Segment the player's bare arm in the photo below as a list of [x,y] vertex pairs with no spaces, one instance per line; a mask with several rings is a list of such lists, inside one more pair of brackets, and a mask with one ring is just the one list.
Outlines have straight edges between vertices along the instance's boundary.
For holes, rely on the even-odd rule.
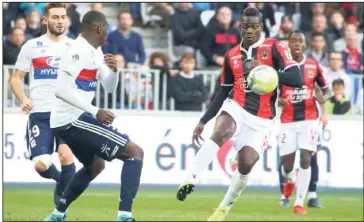
[[29,114],[30,113],[32,109],[32,105],[30,100],[26,95],[23,88],[22,83],[23,80],[26,74],[26,72],[19,70],[15,70],[15,73],[11,76],[10,83],[11,88],[13,93],[14,93],[21,103],[22,105],[22,110],[25,114]]
[[321,88],[316,84],[315,83],[315,88],[316,98],[319,103],[321,112],[320,119],[323,125],[323,129],[324,128],[327,126],[328,120],[326,108],[325,102],[331,97],[331,94],[328,88],[328,87]]

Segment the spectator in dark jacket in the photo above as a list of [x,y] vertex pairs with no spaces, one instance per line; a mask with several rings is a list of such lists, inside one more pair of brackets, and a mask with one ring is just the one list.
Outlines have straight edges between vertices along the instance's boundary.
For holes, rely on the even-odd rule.
[[71,22],[72,24],[70,27],[70,32],[71,32],[76,36],[78,36],[80,34],[81,30],[81,22],[80,15],[76,10],[77,6],[71,3],[65,3],[67,8],[67,16],[71,18]]
[[270,36],[270,32],[268,27],[267,24],[267,19],[270,23],[271,28],[272,27],[277,24],[276,23],[274,14],[274,10],[272,6],[268,3],[261,2],[259,3],[249,3],[248,5],[253,7],[257,7],[261,13],[262,15],[263,26],[263,30],[265,34],[265,37],[269,37]]
[[118,16],[119,24],[119,28],[109,34],[107,38],[108,44],[104,46],[104,51],[113,54],[121,54],[124,56],[126,63],[133,63],[143,65],[146,59],[145,49],[143,43],[142,38],[140,34],[136,32],[131,30],[132,24],[133,24],[133,20],[132,16],[130,12],[125,10],[120,12]]
[[180,66],[181,70],[178,75],[170,78],[169,87],[171,95],[175,100],[175,110],[186,111],[202,111],[202,103],[206,100],[206,96],[207,92],[202,80],[200,77],[195,76],[194,70],[196,63],[194,55],[190,53],[187,53],[181,56],[180,62]]
[[189,3],[184,2],[182,3],[176,3],[176,7],[175,12],[172,17],[172,30],[173,36],[174,54],[178,57],[187,52],[194,53],[199,47],[200,39],[204,31],[199,12],[194,9],[189,7]]
[[217,23],[215,26],[209,25],[201,43],[201,51],[203,55],[206,58],[208,66],[209,65],[221,66],[223,63],[224,56],[227,51],[241,42],[241,36],[238,30],[231,27],[231,20],[232,18],[231,9],[227,7],[221,7],[218,11],[216,17]]
[[41,22],[41,18],[39,13],[37,10],[33,9],[34,10],[30,11],[26,18],[27,22],[27,26],[26,33],[30,35],[34,38],[39,34],[40,30]]
[[331,15],[330,22],[330,27],[329,31],[333,38],[333,41],[335,41],[343,37],[344,35],[344,19],[343,15],[340,11],[336,11]]
[[8,35],[11,31],[11,21],[13,21],[19,13],[19,7],[20,3],[8,3],[4,2],[2,3],[3,7],[3,35]]
[[3,64],[8,65],[14,65],[16,62],[17,58],[22,46],[25,42],[25,34],[23,30],[19,28],[13,28],[10,34],[10,38],[4,43],[3,48]]
[[291,17],[287,15],[284,15],[281,20],[281,24],[280,29],[278,33],[274,38],[281,41],[288,41],[288,36],[293,30],[293,22]]
[[325,3],[308,3],[306,4],[300,4],[301,18],[300,30],[307,32],[312,30],[312,27],[313,17],[317,15],[323,15],[324,13],[325,7]]
[[311,41],[312,33],[323,33],[325,37],[326,43],[326,45],[324,51],[328,52],[332,51],[332,48],[333,40],[332,36],[328,34],[327,25],[327,19],[325,15],[324,14],[320,14],[313,17],[312,22],[312,30],[306,33],[305,32],[306,40],[306,45],[309,45]]

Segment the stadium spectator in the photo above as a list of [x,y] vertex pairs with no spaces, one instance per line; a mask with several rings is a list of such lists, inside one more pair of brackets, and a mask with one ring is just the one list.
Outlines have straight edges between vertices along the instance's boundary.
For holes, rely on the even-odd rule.
[[285,2],[277,2],[274,4],[276,4],[278,11],[282,11],[287,15],[291,17],[296,11],[296,3],[292,2],[293,3]]
[[161,26],[167,29],[170,29],[171,23],[171,17],[174,13],[175,11],[173,7],[170,3],[148,3],[148,6],[147,11],[149,11],[149,15],[156,15],[161,17]]
[[350,99],[352,91],[352,88],[351,79],[345,72],[342,68],[343,66],[343,58],[341,53],[339,52],[330,52],[329,55],[329,68],[328,68],[324,70],[324,74],[331,90],[332,92],[332,87],[331,89],[332,84],[335,79],[341,79],[344,81],[345,85],[345,97],[349,99]]
[[37,10],[33,9],[34,10],[30,11],[26,18],[27,24],[26,33],[30,35],[34,38],[37,37],[37,36],[41,30],[40,31],[41,22],[41,18],[39,13]]
[[64,35],[65,35],[70,38],[72,39],[76,39],[76,37],[70,30],[71,24],[72,26],[72,21],[70,17],[67,17],[68,22],[66,23],[66,27]]
[[324,34],[322,33],[312,33],[311,44],[311,46],[306,53],[306,56],[313,59],[318,62],[321,66],[328,67],[328,52],[324,50],[325,48],[326,43]]
[[343,52],[344,68],[345,69],[347,73],[356,74],[362,74],[363,72],[363,58],[362,54],[360,54],[358,46],[358,36],[356,35],[351,35],[346,38],[346,47]]
[[288,41],[288,36],[293,30],[293,22],[291,17],[287,15],[284,15],[281,20],[281,25],[278,33],[274,38],[281,41]]
[[[122,89],[121,85],[121,81],[120,80],[115,91],[116,99],[116,108],[120,109],[120,108],[124,107],[122,103],[121,105],[121,89]],[[124,58],[121,54],[117,54],[116,53],[115,58],[117,62],[117,66],[119,69],[120,70],[125,70],[123,69],[127,68],[126,63]],[[109,108],[113,108],[112,103],[113,99],[112,97],[112,93],[109,93],[108,98],[108,106]],[[125,102],[128,99],[124,99]],[[102,96],[101,98],[103,98]]]
[[8,40],[4,42],[3,49],[3,64],[8,65],[14,65],[16,62],[17,58],[22,46],[25,42],[25,34],[23,30],[19,28],[13,28],[10,34],[10,36]]
[[[151,69],[155,69],[160,71],[159,78],[159,86],[158,84],[159,90],[159,100],[161,105],[163,101],[163,95],[164,93],[168,94],[167,86],[165,90],[163,89],[164,79],[165,77],[166,79],[166,84],[168,84],[168,82],[172,73],[170,70],[170,62],[168,57],[165,53],[159,52],[153,52],[150,57],[148,62],[150,70]],[[153,88],[158,86],[154,83],[154,73],[152,73]],[[167,95],[166,99],[168,99],[170,95]]]
[[[153,94],[152,87],[152,81],[150,73],[138,72],[133,72],[128,75],[128,80],[126,83],[125,88],[126,92],[128,95],[128,103],[132,102],[131,103],[131,108],[134,109],[152,109]],[[138,102],[138,93],[139,95],[140,100]],[[139,107],[137,106],[140,105]]]
[[[248,3],[249,6],[253,7],[257,7],[262,14],[263,24],[263,32],[265,33],[265,37],[269,37],[270,35],[270,31],[267,24],[267,21],[269,21],[271,27],[275,26],[276,24],[274,13],[274,10],[271,4],[269,4],[262,2],[258,2],[260,3]],[[240,17],[239,18],[240,20]]]
[[344,36],[334,42],[333,47],[335,51],[342,51],[345,49],[346,45],[346,43],[345,38],[346,38],[353,35],[357,35],[358,37],[358,47],[362,54],[363,51],[361,49],[360,41],[363,40],[363,33],[358,34],[358,29],[356,25],[352,24],[345,24],[344,27]]
[[71,22],[70,31],[71,32],[76,36],[77,36],[80,34],[81,30],[81,25],[80,14],[76,11],[77,7],[75,4],[69,3],[65,3],[67,8],[67,15],[71,18]]
[[[220,10],[219,9],[223,7],[227,7],[231,9],[232,13],[232,24],[231,24],[234,28],[238,28],[238,26],[240,23],[240,17],[243,10],[248,6],[247,3],[237,2],[219,2],[214,4],[216,4],[216,12]],[[216,23],[216,16],[214,16],[211,20],[210,24],[211,23],[214,25],[213,23]]]
[[333,41],[332,36],[327,33],[327,20],[324,14],[318,14],[320,15],[315,15],[312,20],[312,30],[308,32],[305,33],[306,39],[306,43],[308,46],[311,41],[312,33],[318,32],[319,33],[323,33],[325,37],[326,43],[326,45],[324,51],[328,52],[331,51],[332,51],[332,43]]
[[206,101],[207,93],[205,86],[201,78],[195,75],[194,70],[196,63],[196,59],[192,53],[186,53],[181,56],[180,63],[180,67],[181,71],[177,75],[170,78],[169,87],[171,95],[175,100],[175,110],[184,111],[202,111],[202,102]]
[[343,37],[344,35],[343,26],[344,28],[344,18],[341,12],[339,11],[334,11],[331,16],[330,21],[330,29],[329,31],[334,41],[335,41]]
[[341,7],[344,12],[345,18],[346,19],[347,19],[351,16],[355,15],[355,11],[356,3],[350,2],[350,3],[348,2],[344,2],[346,3],[341,3]]
[[203,55],[206,59],[208,65],[221,66],[223,63],[225,53],[230,49],[240,43],[241,39],[241,36],[238,30],[232,27],[231,28],[232,13],[230,8],[226,7],[221,7],[218,11],[216,16],[217,22],[216,26],[209,26],[205,34],[201,43],[201,51]]
[[[92,3],[91,6],[91,10],[96,11],[103,12],[103,4],[101,3],[94,2],[96,3]],[[108,33],[110,33],[111,32],[113,28],[111,23],[108,20]]]
[[24,15],[27,16],[34,10],[36,10],[42,18],[44,11],[44,9],[47,4],[48,3],[20,3],[20,8],[23,12]]
[[341,79],[337,79],[332,82],[333,94],[333,95],[326,103],[326,110],[329,115],[350,115],[351,113],[351,104],[350,100],[345,97],[345,84],[343,80]]
[[124,56],[126,63],[133,63],[141,65],[145,63],[146,57],[145,50],[142,39],[141,35],[135,31],[131,30],[133,23],[133,19],[130,12],[125,10],[121,10],[118,16],[119,28],[113,31],[107,36],[108,46],[104,48],[104,52],[107,52],[113,54],[121,54]]
[[313,18],[318,15],[324,15],[325,5],[325,3],[310,3],[308,4],[300,4],[301,17],[301,21],[300,30],[307,32],[311,31],[312,29]]
[[19,12],[19,4],[21,3],[12,2],[10,3],[4,2],[2,3],[3,9],[3,36],[4,36],[8,35],[11,31],[11,21],[15,20],[16,17]]
[[175,12],[172,17],[172,24],[173,42],[174,48],[173,46],[174,54],[179,58],[183,54],[187,52],[194,53],[199,47],[200,41],[203,34],[204,30],[200,17],[199,12],[194,9],[190,7],[189,3],[184,2],[182,3],[176,3]]

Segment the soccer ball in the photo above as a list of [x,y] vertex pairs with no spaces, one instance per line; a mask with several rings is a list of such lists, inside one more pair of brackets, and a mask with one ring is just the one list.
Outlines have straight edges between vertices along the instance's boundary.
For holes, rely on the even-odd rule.
[[265,95],[270,93],[274,90],[275,90],[278,84],[278,75],[276,71],[272,67],[265,65],[260,65],[251,70],[249,74],[248,79],[248,84],[253,92],[260,95]]

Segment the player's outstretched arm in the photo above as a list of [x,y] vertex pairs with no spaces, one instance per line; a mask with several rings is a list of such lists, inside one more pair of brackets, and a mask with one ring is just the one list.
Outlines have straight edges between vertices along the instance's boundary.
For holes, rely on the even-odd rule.
[[112,93],[116,88],[119,80],[119,71],[117,66],[117,62],[114,56],[110,54],[105,54],[104,57],[105,64],[102,64],[100,68],[100,81],[104,88],[108,93]]
[[303,78],[301,74],[300,75],[300,70],[298,65],[294,65],[287,68],[282,72],[278,72],[279,80],[280,84],[281,84],[293,87],[300,88],[303,86]]
[[90,103],[88,103],[83,100],[81,95],[80,95],[75,87],[74,81],[75,81],[74,77],[67,73],[63,71],[60,71],[59,75],[59,79],[56,88],[55,96],[60,99],[80,109],[90,113],[95,116],[96,116],[99,110],[100,109],[94,106]]

